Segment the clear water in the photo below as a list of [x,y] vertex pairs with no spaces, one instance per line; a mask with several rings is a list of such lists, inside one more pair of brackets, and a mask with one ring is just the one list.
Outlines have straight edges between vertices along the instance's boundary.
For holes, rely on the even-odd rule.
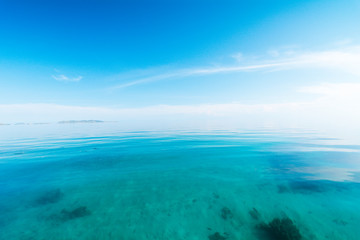
[[[281,131],[258,130],[250,131],[204,131],[132,132],[116,131],[111,128],[104,129],[95,124],[90,124],[79,128],[79,126],[1,126],[0,131],[0,239],[45,239],[122,239],[126,240],[157,239],[237,240],[242,239],[297,239],[296,231],[305,239],[327,239],[360,240],[360,157],[358,145],[346,145],[341,140],[319,136],[313,132],[287,130]],[[280,238],[272,224],[275,218],[282,219],[291,219],[292,224],[279,226],[289,237]]]

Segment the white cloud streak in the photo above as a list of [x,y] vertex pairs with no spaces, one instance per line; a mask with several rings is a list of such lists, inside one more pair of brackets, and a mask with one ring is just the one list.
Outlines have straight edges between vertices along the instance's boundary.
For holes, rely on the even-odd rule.
[[71,77],[65,76],[67,75],[60,74],[58,75],[52,75],[52,78],[58,81],[69,82],[78,82],[83,79],[83,76]]
[[[131,81],[113,86],[112,89],[118,89],[130,87],[136,85],[168,79],[175,79],[199,75],[225,74],[227,73],[242,72],[268,70],[277,71],[288,69],[310,69],[314,68],[321,69],[330,69],[337,70],[353,74],[353,75],[360,76],[360,46],[345,47],[347,48],[323,51],[313,51],[301,52],[289,49],[284,52],[275,50],[271,50],[273,58],[262,60],[257,64],[224,66],[217,67],[178,69],[169,72],[164,72],[146,77],[138,78]],[[276,52],[276,57],[274,56],[274,52]]]
[[293,63],[286,62],[288,63],[277,63],[263,64],[246,66],[224,67],[203,68],[195,69],[189,69],[175,70],[171,73],[166,73],[138,79],[125,83],[116,85],[111,89],[119,89],[128,87],[140,84],[159,81],[160,80],[186,77],[200,75],[204,75],[217,74],[235,72],[242,72],[256,70],[271,68],[278,67],[282,67]]

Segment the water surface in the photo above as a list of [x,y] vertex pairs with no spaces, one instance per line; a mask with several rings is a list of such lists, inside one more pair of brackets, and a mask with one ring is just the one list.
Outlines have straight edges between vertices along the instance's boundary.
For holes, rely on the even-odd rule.
[[1,126],[0,131],[4,133],[0,139],[0,239],[135,239],[205,239],[216,240],[263,239],[267,240],[280,239],[275,230],[274,224],[288,234],[286,239],[328,239],[357,240],[360,235],[359,223],[360,219],[360,157],[358,145],[347,145],[339,139],[321,136],[311,131],[278,130],[208,131],[141,131],[137,132],[106,130],[95,124],[88,124],[80,131],[78,126]]

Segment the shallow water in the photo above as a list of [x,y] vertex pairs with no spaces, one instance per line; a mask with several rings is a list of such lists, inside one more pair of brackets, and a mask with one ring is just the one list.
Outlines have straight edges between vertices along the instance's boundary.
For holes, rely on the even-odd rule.
[[[97,129],[96,125],[86,125],[87,131],[81,131],[76,127],[57,126],[57,131],[48,132],[53,126],[41,127],[43,131],[39,135],[40,127],[28,126],[10,126],[0,128],[5,135],[0,139],[0,239],[127,239],[180,239],[228,240],[249,239],[280,239],[272,227],[276,220],[291,219],[291,224],[278,226],[287,233],[287,239],[297,239],[296,231],[305,239],[359,239],[360,205],[360,147],[356,145],[345,145],[341,140],[319,136],[315,132],[258,130],[254,131],[210,131],[126,132]],[[22,133],[8,134],[15,131]]]

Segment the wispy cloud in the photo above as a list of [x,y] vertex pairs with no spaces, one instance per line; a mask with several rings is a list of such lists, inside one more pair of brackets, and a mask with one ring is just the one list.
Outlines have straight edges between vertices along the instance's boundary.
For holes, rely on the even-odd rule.
[[164,73],[134,80],[129,82],[124,83],[113,86],[112,89],[117,89],[124,88],[140,84],[159,81],[160,80],[169,79],[173,79],[192,76],[201,75],[206,75],[226,73],[235,72],[242,72],[258,70],[277,67],[280,67],[292,64],[294,64],[290,62],[283,62],[279,63],[272,63],[255,65],[243,66],[226,66],[220,67],[202,68],[186,69],[174,70],[171,72]]
[[135,85],[141,84],[149,82],[153,82],[165,79],[178,77],[187,76],[190,74],[183,71],[184,72],[177,71],[179,72],[168,73],[160,74],[147,77],[139,78],[135,80],[117,85],[112,87],[112,89],[117,89],[129,87]]
[[52,78],[58,81],[69,82],[78,82],[83,79],[83,76],[71,77],[67,76],[63,74],[58,74],[60,75],[52,75]]
[[267,53],[272,57],[258,57],[256,62],[251,64],[246,64],[246,58],[242,55],[232,55],[231,57],[237,56],[241,58],[240,62],[238,61],[237,65],[228,65],[209,67],[189,68],[168,70],[166,71],[144,77],[134,78],[130,81],[113,86],[112,89],[118,89],[130,87],[136,85],[168,79],[175,79],[199,75],[226,74],[226,73],[243,72],[267,70],[275,71],[279,71],[287,69],[295,69],[300,68],[309,69],[313,68],[328,69],[334,69],[360,76],[360,46],[354,45],[356,46],[350,46],[339,49],[334,49],[319,51],[301,51],[297,47],[292,48],[288,47],[279,49],[281,50],[272,49]]

